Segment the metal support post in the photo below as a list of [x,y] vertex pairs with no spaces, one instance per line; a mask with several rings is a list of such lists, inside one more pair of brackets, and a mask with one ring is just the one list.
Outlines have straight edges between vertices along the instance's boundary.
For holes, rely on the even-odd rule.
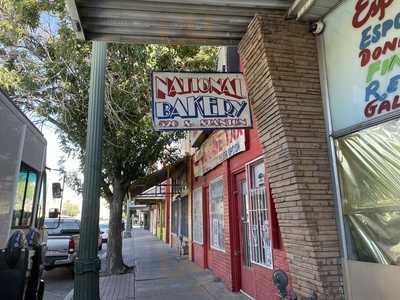
[[97,242],[99,231],[99,206],[102,152],[102,144],[104,113],[104,103],[106,62],[107,44],[103,42],[94,41],[92,47],[91,69],[89,93],[88,122],[86,142],[86,154],[84,174],[83,200],[82,209],[79,251],[75,263],[74,300],[99,300],[99,281],[100,261],[97,254]]

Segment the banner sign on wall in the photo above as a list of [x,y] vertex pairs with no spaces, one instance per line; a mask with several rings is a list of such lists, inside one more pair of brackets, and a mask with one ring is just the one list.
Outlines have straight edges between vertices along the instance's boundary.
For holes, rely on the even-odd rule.
[[245,129],[237,129],[231,130],[215,131],[201,146],[194,156],[194,176],[197,177],[203,175],[223,162],[237,154],[246,150],[245,135]]
[[252,124],[250,105],[248,98],[248,94],[243,75],[238,73],[183,73],[161,72],[153,72],[152,77],[152,113],[154,126],[156,130],[191,130],[214,129],[251,128]]
[[330,107],[333,129],[335,131],[345,129],[394,111],[400,109],[400,1],[394,0],[377,0],[373,1],[361,0],[347,0],[324,19],[326,27],[323,35]]

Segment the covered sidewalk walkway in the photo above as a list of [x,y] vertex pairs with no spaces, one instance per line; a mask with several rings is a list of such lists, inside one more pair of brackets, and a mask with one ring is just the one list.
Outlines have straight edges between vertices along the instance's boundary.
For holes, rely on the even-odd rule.
[[149,231],[141,229],[134,229],[133,239],[137,270],[136,287],[136,299],[142,300],[170,300],[174,299],[207,300],[216,299],[221,300],[248,299],[242,295],[233,293],[227,290],[225,286],[212,275],[210,271],[202,269],[186,259],[182,259],[177,258],[177,251],[152,236]]
[[231,292],[207,270],[202,269],[186,259],[179,259],[177,256],[177,251],[155,238],[148,230],[134,228],[132,238],[124,239],[124,256],[125,262],[129,265],[136,264],[136,298],[134,298],[135,292],[134,273],[116,276],[109,276],[100,278],[100,295],[102,300],[132,299],[143,300],[217,300],[244,300],[248,298],[240,294],[236,294]]

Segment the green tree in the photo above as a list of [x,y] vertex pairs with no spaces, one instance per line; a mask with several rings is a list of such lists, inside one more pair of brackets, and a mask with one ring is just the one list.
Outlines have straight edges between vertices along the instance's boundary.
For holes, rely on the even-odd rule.
[[64,202],[62,208],[62,215],[73,217],[75,217],[79,216],[80,212],[80,208],[79,204],[70,200],[68,200]]
[[[2,20],[0,24],[0,40],[2,44],[0,56],[0,84],[20,107],[56,125],[61,142],[66,153],[78,156],[84,164],[90,63],[90,43],[78,40],[71,29],[61,1],[51,2],[28,0],[0,0]],[[215,69],[216,48],[201,47],[112,44],[109,46],[106,85],[106,97],[102,171],[103,178],[102,191],[110,206],[109,240],[107,258],[107,268],[110,273],[116,274],[126,270],[122,257],[122,239],[121,235],[123,202],[130,185],[138,181],[142,183],[144,177],[154,171],[157,162],[169,163],[178,157],[179,151],[172,145],[181,136],[176,133],[157,132],[153,130],[149,102],[149,83],[151,70],[193,70],[206,71]],[[43,19],[48,20],[50,29],[43,25]],[[16,3],[15,7],[9,3]],[[56,16],[56,23],[52,15]]]

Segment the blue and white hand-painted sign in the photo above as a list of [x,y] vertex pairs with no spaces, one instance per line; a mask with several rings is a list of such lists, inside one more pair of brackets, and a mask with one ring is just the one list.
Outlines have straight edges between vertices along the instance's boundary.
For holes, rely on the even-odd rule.
[[333,131],[348,129],[386,114],[400,110],[400,0],[377,0],[373,1],[361,0],[346,0],[324,19],[326,26],[323,36],[327,73],[328,89]]
[[154,126],[156,130],[187,130],[220,129],[252,128],[252,122],[250,104],[248,98],[248,94],[243,75],[238,73],[183,73],[161,72],[153,72],[152,77],[152,110]]

